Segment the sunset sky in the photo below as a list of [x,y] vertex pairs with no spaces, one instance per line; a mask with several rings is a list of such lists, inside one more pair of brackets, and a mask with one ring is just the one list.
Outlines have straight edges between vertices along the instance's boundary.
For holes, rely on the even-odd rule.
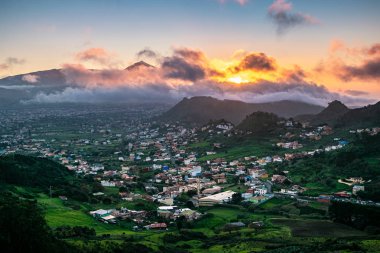
[[[113,87],[125,82],[140,83],[147,79],[149,83],[164,82],[171,87],[182,84],[211,82],[218,86],[236,85],[243,91],[246,86],[262,85],[266,83],[287,84],[298,83],[323,86],[330,92],[335,92],[351,98],[359,97],[380,100],[380,1],[374,0],[217,0],[80,0],[74,1],[48,0],[1,0],[0,5],[0,77],[8,76],[55,68],[69,69],[67,72],[88,69],[113,70],[122,69],[139,60],[143,60],[161,69],[161,73],[144,73],[144,78],[135,73],[126,78],[118,76],[118,81],[91,79],[93,84]],[[182,63],[193,68],[183,76],[185,69],[177,69]],[[86,81],[87,88],[91,85]]]

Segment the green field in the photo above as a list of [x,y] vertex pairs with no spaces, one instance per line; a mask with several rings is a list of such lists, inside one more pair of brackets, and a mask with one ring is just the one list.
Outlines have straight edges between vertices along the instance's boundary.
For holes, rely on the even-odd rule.
[[42,207],[45,213],[45,218],[49,226],[53,228],[66,225],[71,226],[86,226],[92,228],[94,228],[97,234],[105,234],[103,233],[113,234],[132,233],[130,229],[122,228],[119,226],[107,224],[102,223],[96,220],[88,214],[83,206],[80,207],[80,210],[75,210],[70,207],[64,205],[62,200],[58,198],[50,198],[46,195],[40,194],[38,202]]
[[366,236],[366,233],[363,232],[342,224],[334,223],[330,221],[320,220],[293,219],[274,218],[270,220],[274,225],[285,226],[291,228],[292,236],[299,237],[341,237],[362,236]]

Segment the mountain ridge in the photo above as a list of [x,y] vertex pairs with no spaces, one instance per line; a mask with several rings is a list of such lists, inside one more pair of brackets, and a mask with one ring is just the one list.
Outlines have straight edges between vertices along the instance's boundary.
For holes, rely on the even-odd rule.
[[190,98],[185,98],[160,117],[161,120],[174,121],[180,121],[188,123],[193,123],[196,125],[201,125],[213,120],[224,119],[231,122],[236,125],[238,124],[248,115],[258,111],[273,113],[281,117],[287,117],[285,118],[293,117],[300,114],[316,114],[323,110],[323,107],[302,102],[286,100],[266,103],[248,103],[237,100],[221,100],[208,96],[197,96]]

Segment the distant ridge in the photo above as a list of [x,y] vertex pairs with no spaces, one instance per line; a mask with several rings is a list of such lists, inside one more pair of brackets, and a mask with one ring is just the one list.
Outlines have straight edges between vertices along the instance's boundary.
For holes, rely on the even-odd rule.
[[149,64],[144,61],[141,61],[137,62],[131,65],[124,69],[130,71],[135,69],[142,68],[155,68],[155,67]]
[[322,111],[323,107],[302,102],[296,101],[283,101],[264,103],[247,103],[235,100],[220,100],[212,97],[198,96],[197,97],[185,98],[168,111],[161,116],[159,119],[174,122],[175,120],[197,125],[202,125],[212,120],[224,119],[231,122],[236,125],[238,124],[248,115],[258,111],[273,113],[281,117],[285,117],[287,118],[302,114],[316,114]]
[[368,126],[380,126],[380,102],[377,102],[376,104],[354,109],[351,109],[339,118],[336,124],[338,126],[352,126],[356,125],[365,127]]
[[319,113],[315,115],[300,115],[294,118],[302,122],[308,122],[313,126],[327,124],[331,126],[338,127],[355,127],[353,126],[361,127],[376,126],[380,126],[380,101],[375,104],[353,109],[349,108],[340,101],[335,100],[330,103],[324,110]]
[[[37,94],[42,93],[49,94],[59,92],[69,87],[77,86],[75,85],[77,84],[68,82],[62,70],[63,69],[52,69],[48,70],[45,70],[5,77],[0,79],[0,106],[15,106],[20,105],[20,101],[26,101],[34,98]],[[155,67],[143,61],[139,61],[120,71],[129,71],[137,69],[151,68],[155,68]],[[31,82],[31,76],[35,81]]]

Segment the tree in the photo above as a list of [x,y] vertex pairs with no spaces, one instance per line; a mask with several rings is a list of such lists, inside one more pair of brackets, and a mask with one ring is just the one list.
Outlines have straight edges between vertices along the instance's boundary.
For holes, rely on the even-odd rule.
[[22,200],[7,193],[1,193],[0,198],[0,243],[2,246],[2,252],[67,252],[68,247],[65,243],[54,238],[43,217],[43,215],[40,209],[37,205],[36,201]]
[[240,204],[243,199],[240,193],[234,193],[232,196],[231,203],[236,204]]

